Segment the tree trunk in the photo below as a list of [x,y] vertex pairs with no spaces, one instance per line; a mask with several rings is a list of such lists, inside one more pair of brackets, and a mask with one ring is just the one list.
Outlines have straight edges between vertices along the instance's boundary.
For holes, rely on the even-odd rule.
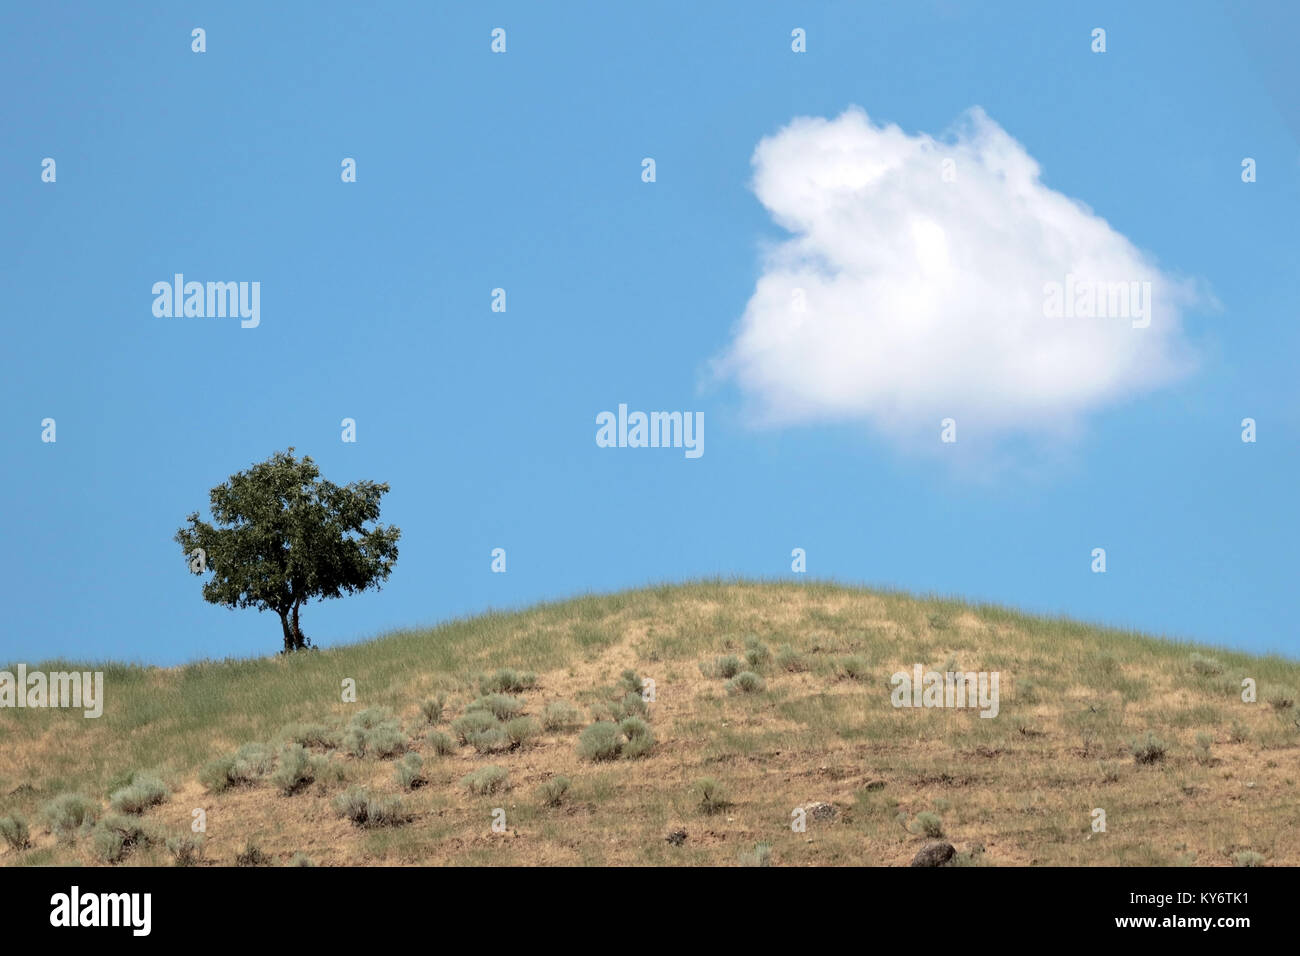
[[284,611],[279,612],[282,625],[284,645],[284,653],[289,653],[295,649],[295,637],[288,614]]
[[294,639],[294,650],[306,649],[307,644],[305,636],[302,632],[299,623],[299,613],[300,603],[294,603],[292,611],[292,627]]

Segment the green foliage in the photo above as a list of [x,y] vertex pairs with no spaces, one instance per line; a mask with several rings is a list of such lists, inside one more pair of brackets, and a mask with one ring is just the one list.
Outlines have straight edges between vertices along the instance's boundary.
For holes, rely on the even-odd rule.
[[407,741],[398,722],[386,708],[371,707],[358,712],[351,720],[344,734],[344,747],[349,753],[359,757],[369,756],[383,758],[390,758],[406,751]]
[[137,846],[148,846],[158,842],[158,837],[154,830],[147,827],[135,817],[121,814],[107,814],[96,824],[92,833],[92,850],[95,856],[104,862],[113,863],[121,862]]
[[336,810],[358,827],[373,828],[399,825],[407,821],[409,817],[400,798],[392,797],[372,796],[367,789],[353,786],[338,796],[334,803]]
[[207,762],[199,770],[199,781],[212,793],[220,793],[232,788],[247,785],[271,772],[274,765],[274,758],[269,748],[259,742],[242,745],[235,753],[219,757]]
[[538,790],[539,799],[545,806],[557,807],[562,804],[571,786],[571,782],[569,778],[563,775],[557,775],[542,783]]
[[761,692],[766,689],[765,681],[756,673],[749,671],[743,671],[735,676],[724,685],[728,694],[744,694]]
[[456,744],[452,737],[442,731],[432,730],[425,736],[425,743],[435,755],[445,756],[455,752]]
[[940,838],[943,834],[942,819],[934,813],[922,812],[916,816],[914,823],[915,831],[929,838]]
[[871,670],[869,661],[860,655],[852,655],[840,661],[840,669],[844,675],[850,679],[859,681],[867,680],[870,676]]
[[525,745],[533,741],[540,733],[540,727],[532,718],[520,716],[509,721],[505,725],[504,730],[506,735],[513,744],[520,745]]
[[752,670],[757,671],[764,669],[769,663],[771,659],[771,653],[767,646],[755,637],[750,637],[746,641],[745,659]]
[[725,655],[715,658],[711,668],[711,675],[719,678],[730,679],[740,672],[743,666],[741,661],[736,655]]
[[723,785],[713,778],[709,777],[704,777],[696,780],[692,787],[692,792],[697,800],[697,806],[700,811],[708,815],[714,815],[732,805],[727,791]]
[[611,706],[611,713],[614,720],[618,721],[630,716],[647,717],[649,713],[649,707],[640,694],[629,692]]
[[407,790],[413,790],[428,782],[422,773],[423,759],[417,754],[408,752],[395,766],[394,779],[401,788]]
[[1164,760],[1168,749],[1166,744],[1149,731],[1142,737],[1133,739],[1130,743],[1130,749],[1134,756],[1136,764],[1153,764]]
[[771,866],[771,847],[769,843],[760,842],[755,844],[754,850],[741,853],[740,858],[741,865],[747,866],[766,867]]
[[794,673],[808,671],[808,666],[803,656],[789,645],[782,645],[779,649],[775,660],[778,667],[787,672]]
[[311,868],[316,866],[315,862],[305,853],[299,851],[294,853],[287,865],[291,867]]
[[294,743],[282,750],[276,769],[269,779],[284,795],[292,795],[314,782],[316,773],[316,766],[311,756],[302,745]]
[[498,766],[488,765],[465,775],[461,780],[461,785],[471,793],[477,795],[488,795],[505,789],[508,784],[508,774],[506,770]]
[[30,832],[26,821],[17,815],[0,817],[0,836],[13,850],[24,850],[30,846]]
[[421,712],[425,719],[430,724],[438,724],[442,719],[445,706],[445,697],[440,694],[433,698],[423,701],[420,706]]
[[162,780],[152,773],[132,773],[130,784],[115,791],[110,797],[110,805],[114,811],[121,813],[140,814],[150,807],[163,803],[169,795],[169,790]]
[[322,724],[295,723],[287,726],[281,730],[280,735],[286,741],[299,744],[308,748],[334,749],[338,747],[340,742],[338,733]]
[[481,679],[479,683],[480,694],[485,696],[495,693],[516,694],[536,686],[536,675],[530,672],[520,672],[503,668],[488,676]]
[[499,729],[501,723],[491,712],[481,711],[470,711],[453,721],[451,725],[452,730],[462,744],[468,744],[472,735],[493,729]]
[[575,727],[581,723],[582,715],[576,706],[566,700],[554,700],[547,703],[542,715],[542,725],[548,731],[558,731]]
[[237,852],[235,860],[237,867],[254,867],[268,864],[271,860],[268,856],[254,840],[248,839],[241,850]]
[[1189,658],[1192,669],[1198,674],[1204,676],[1213,676],[1223,673],[1223,667],[1219,661],[1213,657],[1202,655],[1197,652],[1192,652]]
[[472,702],[467,708],[467,712],[486,711],[490,713],[499,720],[506,720],[518,716],[523,710],[525,702],[519,698],[505,694],[496,693],[483,696]]
[[621,672],[618,684],[619,688],[626,694],[634,694],[640,697],[643,691],[644,679],[632,669],[626,669]]
[[625,738],[621,750],[623,756],[630,759],[636,759],[644,756],[652,750],[656,741],[649,725],[639,716],[628,716],[620,722],[619,729]]
[[1233,859],[1234,866],[1241,867],[1256,867],[1264,865],[1265,861],[1265,857],[1256,851],[1244,850],[1234,854]]
[[199,834],[186,834],[181,836],[168,838],[165,843],[166,848],[176,866],[191,866],[201,861],[204,848],[204,837]]
[[99,814],[99,805],[81,793],[63,793],[44,804],[40,812],[42,819],[53,834],[60,840],[72,839],[77,833],[88,829],[93,825]]
[[580,735],[577,748],[578,753],[581,758],[594,761],[616,760],[622,754],[623,736],[618,725],[610,721],[599,721],[587,727]]
[[276,612],[281,620],[285,652],[311,646],[299,625],[299,608],[312,599],[336,598],[378,586],[389,577],[397,557],[400,532],[395,526],[366,525],[379,519],[381,497],[390,490],[388,485],[365,480],[342,486],[324,480],[310,456],[296,459],[291,448],[234,475],[209,493],[213,523],[203,522],[195,511],[175,536],[188,567],[199,550],[212,577],[203,584],[204,600],[233,608],[253,607]]

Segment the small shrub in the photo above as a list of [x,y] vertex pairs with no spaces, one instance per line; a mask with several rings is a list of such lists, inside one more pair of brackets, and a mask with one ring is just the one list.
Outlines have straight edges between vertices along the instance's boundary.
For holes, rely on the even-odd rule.
[[557,775],[544,782],[539,788],[538,793],[540,799],[545,806],[556,807],[561,805],[571,785],[569,778],[562,775]]
[[1213,742],[1213,737],[1207,733],[1201,732],[1196,735],[1197,761],[1203,764],[1208,764],[1212,762],[1212,756],[1211,749]]
[[22,817],[15,815],[0,817],[0,836],[12,849],[20,851],[27,849],[30,845],[30,833],[27,823]]
[[740,863],[745,866],[767,867],[771,866],[771,847],[769,843],[756,843],[752,851],[742,852],[740,856]]
[[1201,676],[1214,676],[1222,673],[1223,667],[1217,659],[1208,656],[1204,656],[1197,652],[1192,652],[1189,659],[1192,669]]
[[936,814],[928,812],[920,812],[915,819],[915,830],[928,838],[940,838],[943,834],[942,820]]
[[522,746],[532,742],[540,733],[540,727],[532,718],[520,716],[506,722],[504,730],[506,735],[513,744]]
[[1288,688],[1280,688],[1269,694],[1267,701],[1272,708],[1279,711],[1289,709],[1294,706],[1296,695],[1294,691]]
[[632,669],[624,669],[620,675],[619,686],[622,691],[626,694],[636,694],[639,698],[643,691],[644,679]]
[[409,819],[399,797],[374,797],[365,788],[351,787],[337,797],[334,804],[337,811],[358,827],[370,828],[399,825]]
[[758,674],[752,671],[743,671],[727,682],[725,688],[728,694],[757,693],[765,690],[765,682]]
[[312,859],[305,853],[300,851],[294,853],[287,865],[291,867],[315,867],[316,865]]
[[618,721],[630,716],[649,717],[649,707],[640,694],[629,692],[613,705],[611,712],[614,720]]
[[500,730],[500,721],[488,711],[471,711],[454,720],[451,725],[452,730],[462,744],[468,744],[472,735],[496,728]]
[[713,675],[720,678],[729,679],[737,675],[742,670],[742,661],[734,655],[724,655],[715,659],[712,669]]
[[631,759],[636,759],[646,755],[652,750],[655,744],[655,739],[650,727],[642,718],[635,716],[629,716],[620,722],[619,729],[626,739],[621,748],[622,756]]
[[808,671],[808,666],[803,656],[789,645],[782,645],[778,651],[775,661],[778,667],[786,672],[793,673]]
[[489,765],[466,774],[461,780],[461,784],[471,793],[477,795],[489,795],[505,789],[508,781],[508,772],[499,766]]
[[492,694],[478,698],[467,707],[467,712],[478,712],[485,711],[491,714],[497,719],[503,721],[513,718],[522,713],[525,703],[522,699],[505,694]]
[[504,727],[499,725],[484,730],[472,733],[468,738],[468,742],[478,754],[488,754],[501,752],[510,749],[511,743],[505,732]]
[[399,786],[405,790],[414,790],[428,782],[422,774],[423,759],[417,754],[408,752],[396,765],[394,771],[394,777]]
[[577,707],[565,700],[555,700],[548,703],[544,709],[542,717],[542,725],[548,731],[558,731],[575,727],[581,723],[582,719],[581,714]]
[[79,831],[87,830],[93,825],[99,814],[99,805],[80,793],[62,793],[46,803],[41,809],[41,817],[52,833],[60,840],[72,839]]
[[1130,743],[1130,750],[1134,753],[1135,762],[1139,764],[1153,764],[1164,760],[1168,749],[1165,743],[1148,731],[1143,738],[1134,738]]
[[260,743],[250,743],[242,746],[234,753],[213,759],[202,766],[199,772],[199,780],[211,793],[220,793],[232,788],[246,785],[271,772],[274,765],[274,758],[270,750]]
[[199,834],[188,834],[177,837],[167,838],[165,845],[168,852],[172,857],[174,864],[181,867],[191,866],[201,861],[204,847],[204,837]]
[[1231,741],[1238,744],[1246,742],[1250,736],[1249,728],[1244,725],[1240,721],[1234,720],[1231,725],[1229,735]]
[[445,706],[445,700],[444,696],[440,694],[433,698],[423,701],[420,705],[421,712],[426,721],[431,725],[439,723],[442,719]]
[[489,695],[494,693],[515,694],[531,689],[536,686],[536,675],[530,672],[517,672],[511,669],[499,669],[493,674],[480,680],[479,685],[480,695]]
[[609,721],[599,721],[587,727],[579,737],[577,752],[581,758],[594,761],[615,760],[621,755],[623,738],[618,725]]
[[152,774],[144,773],[132,774],[131,783],[124,787],[115,791],[110,797],[110,805],[113,810],[122,813],[140,814],[150,807],[163,803],[169,795],[169,790],[160,778]]
[[870,663],[862,655],[852,655],[840,661],[840,668],[843,674],[850,679],[857,681],[867,680],[871,672]]
[[271,776],[271,781],[284,795],[292,795],[315,781],[315,765],[302,744],[292,743],[282,751],[277,768]]
[[322,724],[295,723],[287,726],[281,731],[281,737],[289,743],[295,743],[308,748],[335,749],[340,745],[340,736],[337,732]]
[[120,814],[109,814],[100,819],[92,832],[92,853],[105,863],[120,863],[136,846],[147,846],[157,841],[151,830],[147,829],[136,817]]
[[1263,855],[1254,851],[1244,850],[1236,853],[1233,857],[1233,865],[1239,867],[1254,867],[1263,866],[1265,859]]
[[386,708],[373,707],[363,710],[352,718],[344,735],[344,745],[347,751],[357,757],[372,756],[382,758],[394,757],[405,751],[407,742],[398,722]]
[[731,805],[727,791],[719,782],[712,778],[706,777],[696,780],[692,788],[693,792],[697,798],[697,805],[700,811],[708,815],[714,815],[724,810]]
[[237,852],[235,860],[237,867],[254,867],[267,864],[270,860],[266,853],[250,838],[245,843],[243,848]]
[[750,637],[746,641],[745,659],[752,670],[757,671],[764,669],[769,663],[771,659],[771,653],[767,646],[755,637]]
[[442,731],[434,730],[428,733],[425,738],[425,744],[435,755],[444,756],[454,753],[456,749],[456,744],[452,737]]

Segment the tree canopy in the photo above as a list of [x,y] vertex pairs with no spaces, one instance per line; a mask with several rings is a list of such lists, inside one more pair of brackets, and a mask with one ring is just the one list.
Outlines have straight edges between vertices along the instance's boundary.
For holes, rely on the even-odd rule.
[[211,524],[193,512],[174,538],[182,547],[192,572],[212,574],[202,587],[204,600],[233,608],[255,607],[276,612],[281,620],[285,653],[311,646],[299,625],[299,610],[308,600],[334,598],[379,586],[389,577],[398,554],[399,528],[379,525],[380,498],[390,490],[388,484],[362,480],[341,486],[320,478],[320,471],[309,455],[296,459],[291,448],[232,476],[210,492]]

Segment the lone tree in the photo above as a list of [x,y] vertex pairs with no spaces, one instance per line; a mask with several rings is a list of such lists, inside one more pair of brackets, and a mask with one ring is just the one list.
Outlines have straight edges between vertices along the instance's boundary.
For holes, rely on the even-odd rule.
[[367,531],[366,522],[378,522],[381,496],[390,490],[387,484],[361,480],[342,487],[320,478],[320,471],[308,455],[296,460],[293,447],[232,476],[210,492],[210,506],[215,525],[202,521],[195,511],[175,536],[193,573],[213,572],[201,591],[207,601],[233,608],[256,607],[259,611],[274,610],[281,619],[285,653],[312,646],[299,626],[299,608],[310,599],[334,598],[376,587],[388,578],[398,554],[399,528],[377,525]]

